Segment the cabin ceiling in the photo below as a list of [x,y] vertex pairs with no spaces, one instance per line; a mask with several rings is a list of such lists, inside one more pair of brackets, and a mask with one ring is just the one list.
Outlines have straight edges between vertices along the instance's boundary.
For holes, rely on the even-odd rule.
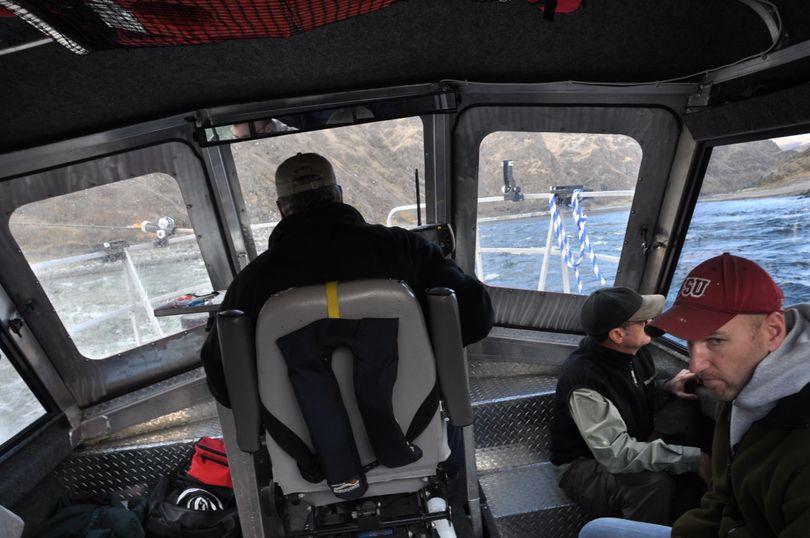
[[[580,10],[548,20],[529,1],[412,0],[396,2],[381,10],[329,24],[289,38],[235,40],[206,45],[110,49],[78,56],[54,42],[0,56],[0,153],[203,108],[245,102],[453,79],[483,82],[546,82],[570,80],[604,83],[632,83],[669,80],[697,74],[761,53],[772,44],[765,22],[742,1],[668,0],[587,0]],[[804,0],[772,0],[781,14],[787,45],[810,39],[810,13]],[[0,17],[0,47],[14,46],[43,37],[20,20]],[[803,72],[787,78],[808,80]],[[760,82],[755,77],[744,91]]]

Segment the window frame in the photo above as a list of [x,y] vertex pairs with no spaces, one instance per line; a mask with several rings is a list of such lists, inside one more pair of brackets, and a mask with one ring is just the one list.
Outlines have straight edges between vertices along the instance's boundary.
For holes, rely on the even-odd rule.
[[[478,161],[482,139],[493,132],[508,131],[514,132],[620,134],[635,139],[641,148],[642,155],[636,189],[625,234],[615,285],[639,289],[647,266],[647,253],[645,249],[651,239],[664,198],[669,173],[680,135],[681,125],[672,110],[658,106],[575,106],[536,103],[507,107],[474,106],[460,112],[454,133],[454,168],[459,189],[453,199],[472,202],[453,206],[453,225],[461,229],[475,229],[478,210]],[[496,323],[505,327],[536,328],[568,332],[579,331],[578,313],[583,297],[577,295],[487,286],[496,308]],[[476,240],[458,244],[457,260],[466,271],[471,272],[475,266]]]
[[[616,250],[594,249],[598,262],[600,276],[606,280],[602,285],[589,264],[583,264],[579,271],[580,279],[575,278],[575,271],[569,267],[559,274],[561,264],[565,265],[560,256],[550,253],[551,249],[558,248],[558,239],[549,214],[539,214],[547,209],[553,197],[573,259],[579,258],[580,243],[573,214],[565,205],[571,201],[570,184],[566,193],[528,190],[526,175],[517,168],[512,174],[513,163],[516,168],[520,156],[514,154],[511,159],[502,161],[498,173],[490,167],[483,173],[484,177],[499,177],[499,172],[506,176],[507,162],[511,174],[515,175],[521,203],[507,202],[502,185],[497,194],[493,191],[480,193],[480,180],[478,199],[479,214],[478,233],[483,225],[498,223],[505,228],[512,225],[512,219],[519,219],[514,223],[519,226],[529,219],[547,233],[535,237],[535,242],[530,245],[517,246],[513,242],[496,248],[512,248],[516,250],[546,248],[548,255],[536,256],[503,253],[495,254],[519,260],[519,264],[531,265],[532,269],[525,267],[524,271],[537,271],[537,278],[525,286],[513,288],[507,285],[488,285],[492,287],[573,293],[579,282],[583,284],[583,295],[599,287],[613,285],[615,263],[611,258],[615,258]],[[633,144],[640,157],[634,162],[640,167],[641,148],[636,139],[620,134],[562,132],[558,133],[520,131],[516,132],[499,131],[483,137],[480,145],[479,158],[486,148],[488,153],[498,148],[488,138],[499,136],[506,148],[515,143],[514,139],[532,137],[533,142],[547,143],[545,136],[560,136],[559,141],[565,145],[565,137],[574,136],[596,146],[606,142],[605,137],[620,137],[623,141],[613,140],[617,144]],[[600,215],[619,213],[623,222],[629,220],[631,205],[624,203],[635,196],[635,185],[638,175],[636,170],[633,185],[616,187],[614,193],[621,205],[593,210],[588,202],[592,200],[590,185],[577,185],[583,190],[577,198],[582,204],[582,215],[589,223],[587,229],[592,241],[607,238],[599,229],[602,225],[593,223]],[[476,275],[483,280],[491,266],[483,263],[486,252],[481,252],[481,248],[492,248],[483,244],[480,237],[476,249]],[[486,210],[481,201],[490,202],[494,200],[493,204],[521,210],[515,213]],[[549,149],[549,153],[556,158],[566,161],[565,157]],[[549,283],[555,283],[559,275],[559,287]],[[559,180],[564,184],[573,180]],[[485,223],[480,223],[481,218],[488,219]],[[595,191],[594,195],[607,194]],[[479,164],[479,179],[482,168]],[[578,165],[578,171],[584,169]]]
[[[9,218],[13,238],[18,244],[60,320],[67,327],[84,327],[72,332],[72,342],[82,356],[91,360],[105,360],[139,346],[126,340],[130,337],[141,340],[143,345],[178,332],[175,327],[181,324],[177,317],[151,317],[150,329],[164,335],[159,338],[154,333],[142,339],[138,333],[149,332],[142,319],[130,326],[133,321],[124,313],[129,307],[143,312],[145,297],[167,301],[192,290],[196,293],[206,293],[212,290],[210,281],[204,284],[195,278],[195,288],[187,279],[173,290],[156,292],[148,280],[149,266],[141,267],[141,257],[152,258],[159,263],[170,262],[173,249],[192,249],[190,255],[200,252],[196,237],[184,231],[166,237],[164,248],[155,249],[156,236],[154,232],[139,233],[131,230],[132,226],[119,226],[130,230],[98,230],[100,236],[88,237],[63,236],[68,243],[75,241],[83,255],[77,262],[75,252],[46,254],[44,259],[37,260],[43,246],[32,233],[39,237],[41,229],[29,224],[31,217],[44,220],[44,228],[53,230],[47,236],[58,243],[62,232],[54,227],[63,222],[69,228],[84,216],[89,220],[83,224],[102,224],[101,228],[110,228],[107,222],[94,222],[93,207],[108,205],[117,196],[119,207],[126,211],[127,201],[146,192],[162,194],[157,206],[149,204],[148,213],[126,218],[122,223],[141,222],[146,216],[156,221],[165,214],[150,211],[160,209],[164,201],[176,201],[176,206],[166,213],[176,219],[178,230],[187,225],[181,223],[189,216],[177,179],[162,172],[114,181],[24,204],[13,211]],[[69,214],[55,222],[48,222],[49,206],[36,206],[54,200],[63,206],[78,208],[81,216]],[[125,334],[118,333],[117,343],[104,343],[101,350],[83,331],[105,333],[122,329],[115,321],[126,324]],[[92,308],[93,289],[107,289],[104,293],[94,295],[105,305],[102,317],[94,319],[81,312],[85,307]],[[72,273],[72,278],[55,275],[49,270],[54,267],[78,268],[77,264],[92,264],[94,268],[84,275]],[[122,239],[127,255],[119,247],[105,253],[102,247]],[[119,296],[118,291],[133,286],[132,290]],[[118,317],[106,317],[108,313],[118,310]],[[75,198],[80,193],[87,193],[88,199]],[[71,285],[66,289],[62,286],[72,279]],[[185,276],[185,265],[178,271]],[[117,193],[107,188],[117,186]],[[31,212],[18,215],[23,210]],[[199,278],[199,266],[195,266]]]
[[[98,135],[23,152],[31,163],[63,159],[67,164],[44,170],[34,170],[0,182],[0,284],[6,289],[19,317],[30,330],[34,338],[79,406],[84,407],[142,387],[199,365],[199,349],[205,336],[203,327],[186,330],[100,360],[87,360],[76,348],[10,232],[9,217],[17,207],[44,199],[152,173],[162,173],[173,177],[177,182],[213,285],[217,289],[225,289],[236,271],[234,258],[227,255],[230,251],[217,221],[217,212],[209,189],[208,171],[203,160],[192,144],[193,130],[184,122],[180,126],[174,118],[150,126],[140,126],[137,133],[126,129],[108,133],[109,143],[98,144]],[[83,161],[71,162],[70,156],[89,153]],[[17,165],[21,154],[11,154]]]

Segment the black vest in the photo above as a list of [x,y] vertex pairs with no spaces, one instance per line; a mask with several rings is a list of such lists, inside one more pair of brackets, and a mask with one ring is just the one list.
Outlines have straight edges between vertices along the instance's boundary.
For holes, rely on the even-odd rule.
[[554,417],[551,427],[551,462],[557,466],[583,457],[588,459],[593,457],[569,413],[568,402],[571,392],[579,388],[588,388],[598,392],[611,401],[618,410],[626,424],[629,436],[644,442],[652,434],[654,425],[654,385],[655,367],[650,353],[644,347],[634,356],[609,349],[586,337],[580,343],[579,347],[566,360],[562,367],[557,386],[554,403]]

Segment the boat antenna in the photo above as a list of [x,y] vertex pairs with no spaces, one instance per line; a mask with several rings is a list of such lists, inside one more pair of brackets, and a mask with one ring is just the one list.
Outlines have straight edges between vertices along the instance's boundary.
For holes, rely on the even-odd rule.
[[417,226],[421,226],[421,213],[420,192],[419,177],[419,173],[417,168],[414,169],[415,175],[416,202],[417,220]]

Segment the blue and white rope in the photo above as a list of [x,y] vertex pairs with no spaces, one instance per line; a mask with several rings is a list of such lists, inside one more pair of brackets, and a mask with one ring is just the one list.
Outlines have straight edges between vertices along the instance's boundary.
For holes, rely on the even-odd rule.
[[597,257],[587,234],[586,227],[587,218],[582,210],[580,202],[580,196],[583,191],[577,188],[572,195],[572,213],[577,229],[579,240],[579,255],[575,260],[572,254],[570,246],[557,205],[555,195],[550,196],[549,208],[558,246],[566,266],[574,270],[578,292],[582,294],[583,288],[579,267],[587,255],[591,261],[592,269],[594,274],[602,286],[607,284],[606,279],[602,276],[597,263]]
[[565,233],[562,221],[556,202],[556,195],[551,195],[549,202],[549,208],[555,233],[557,238],[557,243],[564,261],[568,267],[574,270],[578,291],[581,295],[583,288],[579,271],[579,263],[581,259],[576,262],[573,259],[569,243]]
[[602,286],[606,285],[607,281],[601,274],[598,267],[597,258],[586,231],[586,222],[587,218],[582,210],[580,202],[582,189],[575,189],[572,195],[572,212],[577,228],[580,241],[580,258],[579,263],[585,255],[587,250],[587,256],[591,259],[593,273],[599,281]]

